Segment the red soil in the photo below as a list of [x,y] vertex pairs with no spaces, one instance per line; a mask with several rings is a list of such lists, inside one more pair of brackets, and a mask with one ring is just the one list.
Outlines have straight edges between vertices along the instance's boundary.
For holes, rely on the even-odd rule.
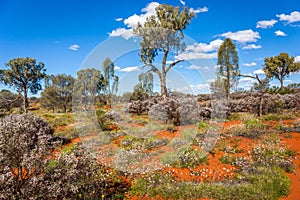
[[292,149],[297,151],[298,153],[298,154],[294,160],[295,166],[296,166],[296,170],[295,173],[289,173],[287,174],[289,177],[291,181],[291,191],[290,195],[286,197],[281,199],[282,200],[296,200],[300,199],[300,133],[293,132],[292,134],[291,132],[291,138],[283,138],[283,142],[285,142],[287,147],[289,147]]

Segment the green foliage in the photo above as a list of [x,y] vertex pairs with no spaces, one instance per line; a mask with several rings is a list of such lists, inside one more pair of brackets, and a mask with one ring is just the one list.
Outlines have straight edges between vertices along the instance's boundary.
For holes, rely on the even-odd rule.
[[206,198],[220,200],[251,200],[255,199],[259,200],[270,199],[278,199],[289,194],[290,179],[278,168],[274,167],[272,168],[262,168],[255,170],[255,173],[249,174],[247,173],[243,174],[246,181],[241,183],[237,181],[220,183],[203,183],[199,184],[191,182],[177,181],[170,175],[157,172],[136,180],[130,193],[136,195],[144,196],[148,195],[154,197],[158,195],[165,199],[193,199]]
[[83,69],[78,71],[77,74],[77,81],[75,82],[74,89],[75,94],[74,97],[77,97],[73,100],[75,104],[76,103],[80,106],[82,106],[84,110],[90,109],[90,103],[95,103],[96,99],[96,96],[100,95],[101,91],[103,91],[105,86],[105,79],[103,75],[100,70],[93,68],[86,68],[88,69]]
[[273,87],[268,87],[266,88],[266,92],[270,94],[282,94],[280,95],[290,94],[294,93],[293,90],[288,87],[283,87],[283,88],[275,86],[271,86]]
[[227,96],[228,98],[230,93],[230,89],[237,83],[239,71],[239,66],[238,62],[239,62],[238,56],[235,45],[230,38],[226,38],[223,43],[220,47],[218,51],[218,60],[217,64],[220,66],[218,70],[218,72],[219,76],[225,80],[225,85],[224,85]]
[[111,130],[111,126],[114,124],[112,120],[112,118],[111,120],[108,116],[104,115],[108,112],[104,109],[99,109],[99,107],[96,111],[96,116],[100,127],[102,131],[104,131]]
[[234,156],[227,154],[226,154],[218,159],[224,164],[232,164],[235,160],[236,158]]
[[274,114],[270,113],[272,114],[268,114],[264,116],[263,117],[264,120],[272,120],[276,121],[287,120],[291,120],[296,119],[296,116],[290,113],[286,112],[285,112],[281,114],[278,113]]
[[72,106],[72,101],[73,87],[75,80],[72,76],[63,74],[60,74],[55,76],[53,75],[49,76],[46,80],[45,82],[46,87],[44,91],[42,92],[41,97],[41,106],[47,109],[51,109],[52,110],[60,108],[61,109],[66,113],[68,108],[70,111]]
[[244,122],[246,129],[249,129],[257,131],[265,128],[265,126],[261,120],[256,118],[251,118],[244,121]]
[[168,152],[164,154],[161,158],[161,160],[165,165],[169,165],[173,167],[184,168],[191,167],[195,167],[207,161],[207,154],[203,151],[189,147],[182,147],[176,152]]
[[4,70],[0,70],[0,81],[7,85],[14,87],[19,93],[23,92],[23,108],[26,113],[29,105],[28,100],[28,94],[29,90],[32,94],[37,94],[38,91],[42,90],[42,85],[41,87],[40,81],[46,76],[44,67],[44,63],[40,62],[37,65],[36,59],[25,57],[27,58],[19,58],[13,59],[4,65],[8,68]]
[[161,139],[157,137],[154,136],[154,137],[147,138],[137,137],[129,135],[128,134],[120,143],[120,147],[128,151],[134,149],[144,150],[147,149],[149,150],[154,148],[166,145],[168,141],[167,139]]
[[280,167],[285,170],[285,171],[290,172],[294,170],[294,166],[292,162],[292,157],[290,156],[294,156],[294,153],[289,149],[279,146],[277,142],[273,142],[266,142],[255,146],[252,151],[251,154],[253,159],[256,163],[256,165],[261,166],[269,167],[272,166],[276,166]]
[[[170,5],[161,4],[155,8],[156,14],[148,17],[143,25],[139,23],[137,27],[133,30],[135,34],[142,37],[142,40],[140,44],[141,48],[140,53],[141,61],[155,73],[159,76],[161,87],[161,95],[167,96],[166,79],[166,75],[170,69],[178,63],[184,60],[179,60],[172,63],[167,66],[166,63],[169,52],[172,51],[176,52],[184,50],[185,45],[183,41],[184,36],[183,31],[189,24],[191,20],[195,14],[186,7],[184,7],[181,11],[179,7],[174,7]],[[161,70],[152,64],[154,60],[158,55],[159,50],[164,52],[161,64]]]
[[280,88],[283,89],[283,82],[286,76],[290,75],[291,73],[295,73],[299,71],[300,71],[300,63],[296,63],[294,57],[288,57],[290,56],[286,53],[280,53],[279,55],[271,57],[265,58],[265,63],[263,69],[263,70],[267,75],[267,76],[276,78],[277,79],[280,81]]
[[0,91],[0,111],[11,111],[12,108],[18,107],[22,105],[21,99],[20,95],[15,94],[7,90],[4,89]]
[[108,56],[103,62],[102,65],[102,67],[104,75],[104,82],[103,89],[107,100],[107,104],[112,105],[112,102],[113,94],[117,93],[118,89],[118,87],[119,77],[115,75],[114,64]]

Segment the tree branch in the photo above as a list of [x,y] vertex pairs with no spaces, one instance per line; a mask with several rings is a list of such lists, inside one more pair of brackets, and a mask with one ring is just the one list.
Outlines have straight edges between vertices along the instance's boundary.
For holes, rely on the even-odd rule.
[[151,67],[151,71],[155,72],[156,73],[160,76],[161,76],[161,72],[152,64],[146,64],[142,67],[144,68],[145,67]]
[[166,73],[173,67],[177,64],[184,61],[185,60],[178,60],[174,62],[169,65],[166,70]]

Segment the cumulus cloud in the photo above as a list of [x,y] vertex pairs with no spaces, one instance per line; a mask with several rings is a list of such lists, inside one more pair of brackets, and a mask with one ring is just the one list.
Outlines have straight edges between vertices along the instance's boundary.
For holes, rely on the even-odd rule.
[[193,12],[195,14],[206,12],[208,12],[208,8],[206,6],[202,8],[196,8],[198,9],[192,8],[190,8],[190,12]]
[[182,5],[185,5],[186,4],[185,1],[181,0],[179,0]]
[[189,69],[196,70],[201,69],[201,67],[196,65],[192,65],[186,68]]
[[275,23],[276,24],[278,21],[273,19],[271,20],[266,20],[258,21],[256,27],[256,28],[260,28],[265,29],[273,27]]
[[139,71],[139,68],[136,66],[132,66],[134,67],[127,67],[119,70],[119,71],[124,72],[130,72]]
[[114,69],[116,71],[120,71],[122,69],[118,66],[115,66]]
[[249,30],[243,30],[235,32],[227,32],[220,35],[220,36],[229,38],[236,41],[240,43],[255,42],[259,39],[261,38],[258,32],[255,32],[251,29],[247,29]]
[[181,60],[181,59],[186,60],[203,59],[210,59],[217,58],[217,54],[216,52],[212,53],[206,53],[190,52],[185,52],[181,53],[179,55],[175,56],[176,59]]
[[[143,13],[139,14],[134,14],[125,19],[121,18],[114,19],[117,21],[122,21],[123,19],[123,22],[126,27],[127,28],[118,28],[114,30],[110,33],[108,33],[110,37],[116,37],[120,36],[126,39],[128,39],[134,36],[132,29],[137,27],[138,23],[143,24],[144,24],[147,18],[156,14],[156,7],[160,5],[158,2],[152,2],[148,4],[147,3],[146,7],[142,8],[141,11]],[[208,10],[207,6],[202,8],[201,8],[193,9],[195,8],[190,8],[190,11],[195,13],[196,14],[203,12],[207,12]],[[186,3],[182,0],[179,1],[184,5]]]
[[257,69],[259,70],[256,70],[252,73],[259,75],[264,75],[266,73],[261,69]]
[[118,21],[122,21],[124,19],[122,18],[117,18],[114,20]]
[[259,49],[263,47],[260,45],[250,44],[242,47],[243,50],[248,49]]
[[258,65],[256,64],[258,63],[252,62],[250,63],[244,63],[243,66],[249,67],[254,66]]
[[280,19],[278,20],[283,21],[287,23],[288,24],[296,22],[300,22],[300,12],[296,11],[293,12],[288,15],[284,14],[279,14],[275,15]]
[[212,40],[209,44],[201,43],[197,43],[193,45],[190,45],[186,47],[186,51],[192,51],[201,53],[205,52],[209,52],[218,50],[221,45],[222,45],[223,41],[224,40],[218,39],[213,41]]
[[144,13],[139,15],[135,14],[133,15],[124,20],[124,24],[129,28],[133,28],[137,27],[138,23],[144,24],[146,20],[146,18],[152,16],[153,14],[154,16],[156,12],[155,9],[158,5],[159,7],[159,3],[155,2],[150,2],[146,7],[141,10]]
[[294,59],[295,62],[300,63],[300,56],[296,56]]
[[146,20],[146,18],[156,14],[155,8],[160,4],[156,2],[151,2],[145,7],[141,10],[142,14],[139,15],[135,14],[123,20],[123,19],[124,18],[117,18],[116,21],[121,21],[122,19],[125,26],[127,27],[125,28],[118,28],[114,30],[110,33],[109,34],[110,37],[116,37],[120,36],[126,39],[126,40],[134,36],[133,31],[132,29],[136,27],[137,27],[138,23],[144,24]]
[[79,50],[80,46],[77,44],[72,44],[69,48],[70,50],[75,51]]
[[181,59],[185,60],[202,59],[210,59],[217,58],[217,52],[220,46],[223,42],[223,40],[219,39],[212,41],[208,44],[204,43],[196,43],[192,45],[188,45],[185,50],[185,51],[174,57],[178,60]]
[[274,32],[276,36],[287,36],[287,34],[279,30]]
[[114,30],[110,33],[109,34],[110,37],[116,37],[120,36],[126,39],[127,40],[132,37],[134,36],[134,34],[132,30],[133,29],[117,28],[118,29]]

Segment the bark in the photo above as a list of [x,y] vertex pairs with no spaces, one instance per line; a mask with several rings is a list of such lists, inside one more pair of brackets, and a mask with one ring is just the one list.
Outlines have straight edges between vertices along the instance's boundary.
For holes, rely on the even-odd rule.
[[163,97],[167,97],[167,93],[166,80],[166,74],[163,73],[160,77],[161,90],[161,94]]
[[279,79],[280,83],[280,89],[283,89],[284,88],[283,83],[283,79]]
[[27,110],[29,103],[28,103],[27,88],[24,88],[24,92],[23,103],[23,109],[25,113],[29,112]]

